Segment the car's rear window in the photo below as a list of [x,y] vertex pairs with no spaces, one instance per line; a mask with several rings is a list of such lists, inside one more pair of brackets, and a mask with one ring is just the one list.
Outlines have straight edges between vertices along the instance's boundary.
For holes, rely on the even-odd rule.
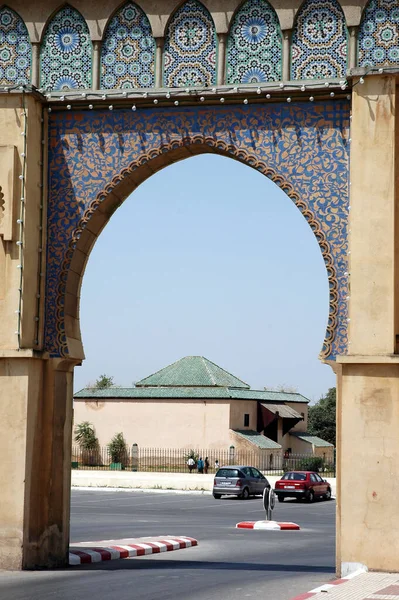
[[292,472],[288,472],[281,478],[284,480],[290,480],[305,481],[306,479],[306,474],[302,473]]
[[238,469],[234,469],[222,468],[221,470],[220,468],[216,474],[216,477],[233,478],[237,478],[242,476]]

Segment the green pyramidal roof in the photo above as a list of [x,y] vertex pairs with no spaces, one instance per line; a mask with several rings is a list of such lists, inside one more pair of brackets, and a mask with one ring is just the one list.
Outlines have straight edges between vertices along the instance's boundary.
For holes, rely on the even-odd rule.
[[250,389],[249,385],[234,376],[215,364],[203,357],[197,356],[187,356],[136,383],[136,387],[218,387],[241,388]]

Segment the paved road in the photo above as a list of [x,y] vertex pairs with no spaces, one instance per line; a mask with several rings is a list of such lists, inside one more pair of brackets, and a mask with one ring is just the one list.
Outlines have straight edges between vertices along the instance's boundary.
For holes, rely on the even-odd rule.
[[71,541],[83,541],[155,535],[188,535],[199,539],[199,547],[165,554],[77,567],[60,571],[25,573],[0,573],[0,598],[6,600],[86,600],[94,597],[98,600],[154,600],[158,598],[165,600],[236,600],[246,598],[287,600],[334,577],[335,502],[317,502],[311,505],[287,501],[276,506],[275,517],[279,520],[294,520],[302,526],[301,532],[271,532],[235,530],[235,523],[241,520],[255,520],[264,518],[261,500],[257,498],[246,501],[231,499],[214,500],[212,496],[120,492],[72,491]]

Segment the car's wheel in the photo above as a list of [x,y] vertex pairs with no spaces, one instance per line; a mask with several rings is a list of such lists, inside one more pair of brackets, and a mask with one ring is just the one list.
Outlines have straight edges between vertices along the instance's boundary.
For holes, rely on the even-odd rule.
[[331,499],[331,489],[329,488],[328,487],[327,491],[324,496],[325,500],[327,500],[327,501]]
[[278,502],[282,503],[282,501],[283,503],[285,499],[284,497],[279,495],[278,498]]
[[243,500],[247,500],[248,499],[250,494],[249,495],[249,490],[246,486],[246,488],[244,488],[242,492],[239,496],[239,498]]
[[314,500],[314,492],[312,490],[308,490],[307,495],[306,493],[306,498],[307,502],[312,503]]
[[216,499],[220,499],[221,498],[221,494],[215,493],[213,493],[213,497]]

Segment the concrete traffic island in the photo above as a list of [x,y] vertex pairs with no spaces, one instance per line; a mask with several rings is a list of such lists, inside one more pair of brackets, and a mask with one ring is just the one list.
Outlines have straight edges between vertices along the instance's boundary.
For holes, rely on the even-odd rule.
[[134,538],[93,542],[82,542],[71,545],[69,551],[69,565],[74,566],[118,559],[135,557],[166,552],[193,547],[198,545],[198,541],[193,538],[185,536],[165,536],[161,537]]
[[261,520],[262,521],[248,521],[240,522],[236,524],[236,528],[241,529],[266,530],[273,531],[300,530],[300,526],[298,524],[291,522],[281,522]]
[[272,514],[275,507],[275,502],[276,496],[272,487],[264,489],[262,498],[264,507],[266,514],[266,520],[240,522],[236,524],[236,528],[241,529],[266,530],[278,531],[287,530],[298,530],[301,528],[296,523],[290,522],[279,522],[272,520]]

